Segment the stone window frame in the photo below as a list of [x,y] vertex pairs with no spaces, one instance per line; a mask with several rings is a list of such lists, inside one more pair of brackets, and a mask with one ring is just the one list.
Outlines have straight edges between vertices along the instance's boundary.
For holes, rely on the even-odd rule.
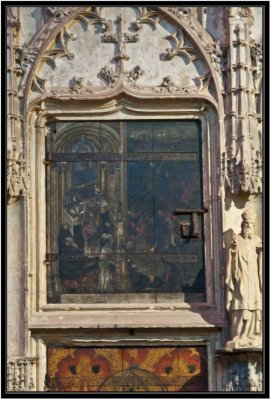
[[186,347],[201,346],[206,347],[208,367],[208,391],[217,391],[216,365],[216,361],[213,355],[220,342],[220,334],[216,329],[212,329],[210,332],[206,331],[196,332],[199,330],[180,330],[176,329],[152,330],[144,330],[140,329],[136,330],[126,329],[121,329],[117,331],[108,329],[97,330],[93,329],[88,329],[79,331],[70,330],[52,330],[52,332],[45,330],[39,330],[34,332],[32,338],[32,342],[39,360],[39,368],[34,371],[36,375],[36,391],[47,391],[46,381],[47,367],[47,346],[61,343],[65,346],[92,347],[111,347],[121,346],[119,347],[136,346],[144,347],[153,346],[182,346]]
[[[31,228],[28,234],[28,262],[29,268],[28,275],[30,292],[28,308],[29,312],[29,326],[31,330],[40,327],[58,327],[61,320],[68,321],[67,328],[81,326],[81,319],[84,314],[84,326],[93,327],[103,324],[107,325],[108,311],[117,313],[121,311],[124,318],[121,324],[125,321],[125,313],[129,316],[129,310],[136,310],[141,314],[136,314],[135,323],[142,324],[150,311],[160,314],[160,326],[166,324],[167,317],[163,323],[163,313],[178,309],[180,313],[196,314],[189,311],[191,307],[188,303],[130,304],[47,304],[46,275],[46,237],[45,138],[47,131],[46,124],[53,121],[120,120],[131,119],[135,120],[152,119],[168,120],[173,119],[200,119],[202,124],[203,166],[203,196],[204,206],[209,210],[204,219],[205,241],[206,289],[207,301],[203,303],[193,304],[192,309],[198,311],[198,318],[193,317],[191,323],[195,322],[207,328],[211,324],[223,325],[222,300],[218,293],[218,287],[220,283],[220,265],[222,245],[218,240],[221,230],[221,203],[219,199],[219,185],[217,172],[220,150],[219,122],[215,108],[210,102],[195,98],[188,99],[184,97],[177,99],[148,99],[148,102],[136,99],[132,99],[125,94],[121,100],[108,101],[82,100],[75,102],[72,111],[69,106],[69,101],[54,99],[48,99],[43,102],[43,111],[38,111],[34,106],[29,113],[28,130],[29,158],[35,167],[31,169],[31,186],[32,198],[28,200],[28,223]],[[95,316],[98,310],[100,314],[98,320]],[[74,314],[80,315],[79,319]]]

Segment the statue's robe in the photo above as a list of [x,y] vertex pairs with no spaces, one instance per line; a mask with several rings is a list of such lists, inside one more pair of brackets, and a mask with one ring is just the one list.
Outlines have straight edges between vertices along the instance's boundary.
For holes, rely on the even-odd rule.
[[243,331],[244,321],[250,320],[250,326],[248,332],[248,336],[260,335],[260,327],[262,304],[262,264],[261,259],[262,243],[260,238],[256,236],[249,238],[245,238],[239,233],[233,240],[229,249],[229,255],[226,272],[226,288],[227,296],[226,305],[227,309],[230,313],[231,319],[231,326],[232,336],[240,336]]

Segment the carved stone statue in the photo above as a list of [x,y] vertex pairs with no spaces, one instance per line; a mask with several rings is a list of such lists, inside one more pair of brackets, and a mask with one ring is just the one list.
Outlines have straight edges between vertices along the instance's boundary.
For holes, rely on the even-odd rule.
[[253,210],[247,209],[242,213],[241,233],[234,237],[231,243],[226,271],[226,290],[227,296],[226,303],[226,307],[229,313],[231,342],[227,342],[226,347],[232,348],[261,347],[262,319],[262,242],[260,238],[254,234],[256,214]]

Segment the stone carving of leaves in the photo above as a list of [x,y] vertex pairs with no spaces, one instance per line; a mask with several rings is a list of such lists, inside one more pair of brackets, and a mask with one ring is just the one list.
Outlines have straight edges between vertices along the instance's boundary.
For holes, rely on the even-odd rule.
[[180,30],[175,33],[171,35],[166,36],[165,39],[167,39],[172,42],[173,46],[172,48],[167,48],[166,50],[165,59],[170,60],[174,57],[178,55],[183,56],[187,61],[189,63],[200,57],[197,56],[197,52],[193,47],[187,46],[186,47],[183,33]]
[[74,58],[74,54],[70,53],[68,49],[68,45],[71,40],[75,40],[75,38],[73,34],[67,32],[66,28],[63,28],[58,35],[57,39],[56,40],[56,47],[52,49],[50,49],[45,52],[45,57],[44,55],[43,60],[48,62],[53,65],[54,68],[56,65],[55,60],[58,58],[66,56],[70,60]]

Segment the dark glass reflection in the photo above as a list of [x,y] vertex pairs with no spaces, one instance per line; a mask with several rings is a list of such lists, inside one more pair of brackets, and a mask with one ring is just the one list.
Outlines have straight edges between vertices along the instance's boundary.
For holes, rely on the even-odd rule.
[[127,152],[152,152],[152,135],[153,123],[149,121],[132,121],[125,124],[125,138],[127,142]]
[[148,253],[152,251],[154,244],[154,212],[153,189],[153,163],[145,161],[139,161],[135,162],[127,162],[127,221],[126,219],[127,232],[126,251],[134,253]]

